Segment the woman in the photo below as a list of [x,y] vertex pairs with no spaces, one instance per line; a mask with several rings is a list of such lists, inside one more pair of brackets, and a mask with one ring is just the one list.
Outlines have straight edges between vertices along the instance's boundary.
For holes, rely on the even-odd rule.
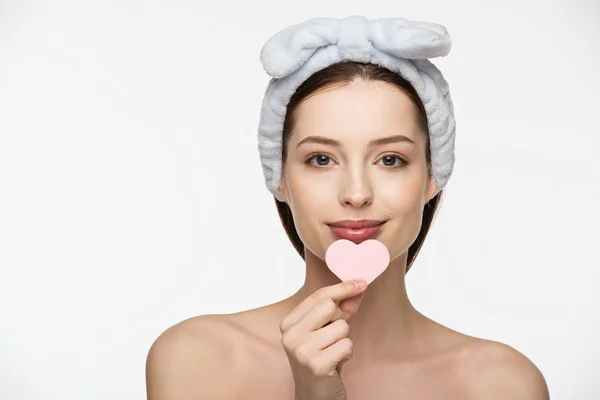
[[[529,359],[508,345],[465,335],[439,324],[415,310],[407,295],[404,279],[427,234],[454,163],[454,111],[446,83],[427,58],[448,54],[450,43],[446,30],[439,25],[395,19],[369,21],[360,16],[341,20],[317,19],[284,29],[268,41],[261,55],[264,66],[273,78],[265,95],[259,129],[259,149],[265,176],[287,234],[306,265],[305,284],[291,297],[263,307],[226,315],[206,315],[188,319],[168,329],[154,343],[147,358],[147,391],[149,400],[212,399],[497,399],[548,399],[548,389],[541,373]],[[358,243],[373,238],[386,245],[391,259],[388,268],[369,285],[358,281],[340,282],[324,262],[327,247],[340,238]]]

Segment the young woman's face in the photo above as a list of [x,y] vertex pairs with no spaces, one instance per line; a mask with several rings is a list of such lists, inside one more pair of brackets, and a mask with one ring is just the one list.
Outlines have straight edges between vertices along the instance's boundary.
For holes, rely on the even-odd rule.
[[[436,190],[435,183],[429,179],[426,157],[426,137],[417,124],[415,107],[409,97],[397,87],[387,82],[355,80],[350,84],[321,90],[301,102],[296,111],[296,122],[288,143],[286,159],[280,189],[292,212],[296,229],[307,250],[323,259],[328,246],[339,238],[345,238],[358,243],[369,238],[377,239],[386,245],[393,259],[404,253],[415,240],[420,229],[423,207],[433,196]],[[332,228],[332,224],[345,220],[366,220],[383,221],[375,234],[364,229],[361,237],[361,232]]]

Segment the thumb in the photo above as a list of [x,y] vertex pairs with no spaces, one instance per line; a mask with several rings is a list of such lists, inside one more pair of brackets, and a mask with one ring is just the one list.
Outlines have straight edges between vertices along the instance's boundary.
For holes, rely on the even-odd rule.
[[352,297],[346,298],[340,301],[338,305],[344,316],[346,320],[347,319],[351,318],[358,310],[360,306],[363,296],[364,292],[359,294]]

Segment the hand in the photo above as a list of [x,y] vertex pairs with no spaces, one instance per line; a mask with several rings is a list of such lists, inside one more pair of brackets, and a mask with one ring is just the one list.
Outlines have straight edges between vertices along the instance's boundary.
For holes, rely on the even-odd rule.
[[[353,345],[348,336],[349,328],[347,320],[358,311],[363,293],[367,285],[365,281],[348,281],[319,289],[309,296],[288,314],[280,324],[281,341],[288,358],[294,378],[296,400],[346,400],[346,390],[340,377],[341,366],[353,357]],[[363,286],[358,285],[362,282]]]

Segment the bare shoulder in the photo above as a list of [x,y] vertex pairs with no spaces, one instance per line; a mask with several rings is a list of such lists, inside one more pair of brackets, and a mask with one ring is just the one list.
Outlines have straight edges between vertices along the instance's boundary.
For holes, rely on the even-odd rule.
[[239,371],[239,361],[237,348],[240,344],[237,338],[235,325],[230,322],[226,315],[203,315],[183,321],[165,330],[154,342],[150,348],[146,361],[146,387],[148,400],[179,400],[205,398],[236,398],[236,384]]
[[547,384],[543,375],[536,365],[528,358],[520,352],[507,344],[495,341],[481,339],[470,342],[461,352],[460,357],[461,373],[468,386],[470,398],[500,399],[504,400],[513,399],[548,400],[549,394]]

